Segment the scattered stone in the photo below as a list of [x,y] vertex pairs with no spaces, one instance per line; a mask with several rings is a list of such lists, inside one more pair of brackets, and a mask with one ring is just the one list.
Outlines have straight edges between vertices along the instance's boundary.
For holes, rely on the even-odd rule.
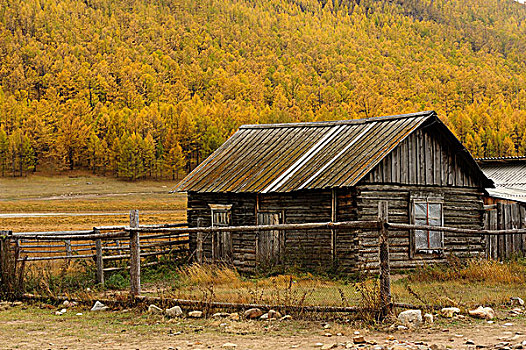
[[148,313],[155,314],[160,314],[162,313],[162,309],[157,306],[153,304],[150,304],[148,308]]
[[73,306],[71,302],[67,300],[65,300],[62,304],[63,306],[67,308]]
[[268,318],[271,319],[277,319],[282,317],[281,313],[280,313],[277,311],[271,309],[267,314],[268,314]]
[[433,344],[430,346],[430,350],[446,350],[446,346],[445,345],[437,344]]
[[76,316],[81,316],[84,314],[82,313],[76,313]]
[[212,318],[221,318],[228,317],[230,314],[229,313],[219,312],[214,314],[213,313]]
[[287,321],[292,320],[292,316],[290,315],[286,315],[282,317],[281,317],[280,321]]
[[468,345],[475,345],[475,342],[473,340],[469,339],[467,340],[466,340],[465,344]]
[[405,346],[400,345],[396,345],[392,347],[391,350],[406,350],[409,349]]
[[180,306],[175,306],[173,307],[168,309],[167,308],[165,312],[167,316],[172,317],[178,317],[183,315],[183,312]]
[[56,311],[54,314],[57,316],[61,316],[64,314],[60,311]]
[[323,327],[325,329],[330,329],[331,327],[331,325],[327,323],[328,324],[324,324]]
[[321,347],[325,344],[321,343],[316,343],[315,342],[314,347]]
[[424,323],[426,324],[430,324],[434,323],[434,319],[433,314],[429,313],[426,313],[424,316]]
[[408,327],[401,325],[400,325],[396,327],[398,328],[396,329],[401,330],[408,330]]
[[363,337],[365,336],[355,336],[353,339],[353,343],[356,344],[365,344],[366,342],[365,338]]
[[422,324],[423,320],[422,318],[422,314],[421,310],[408,310],[401,312],[398,316],[398,321],[408,328],[417,327]]
[[327,350],[336,348],[338,345],[336,343],[332,343],[330,344],[326,344],[322,345],[321,350]]
[[226,343],[222,345],[222,348],[227,349],[233,349],[237,348],[237,344],[233,343]]
[[522,298],[518,297],[512,297],[511,296],[510,301],[512,305],[524,306],[525,304],[524,300]]
[[506,327],[510,327],[513,326],[513,323],[506,323],[502,326]]
[[245,318],[250,319],[255,319],[260,317],[263,315],[263,311],[258,308],[254,308],[246,310],[244,314]]
[[473,317],[480,318],[488,320],[494,319],[495,317],[495,313],[493,309],[489,307],[487,307],[479,306],[477,309],[473,310],[469,310],[469,315]]
[[188,316],[192,318],[202,318],[203,316],[203,312],[201,311],[199,311],[195,310],[197,311],[192,311],[188,313]]
[[264,320],[268,320],[269,318],[269,317],[268,313],[265,313],[259,317],[261,318],[259,319]]
[[93,312],[98,311],[105,311],[109,310],[109,307],[108,307],[99,301],[96,301],[92,308],[89,310]]
[[238,321],[240,318],[239,314],[236,312],[234,313],[229,314],[228,318],[231,320]]
[[325,333],[324,336],[328,337],[332,337],[332,334],[330,333]]
[[440,309],[443,316],[449,318],[453,318],[455,315],[456,314],[460,313],[460,309],[456,307],[448,307]]

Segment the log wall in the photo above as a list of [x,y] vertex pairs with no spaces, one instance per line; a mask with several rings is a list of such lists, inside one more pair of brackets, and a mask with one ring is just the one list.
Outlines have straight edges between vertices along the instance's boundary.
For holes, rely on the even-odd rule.
[[[482,229],[484,211],[482,193],[476,189],[446,187],[399,185],[380,185],[364,184],[356,187],[357,193],[357,211],[359,220],[376,220],[378,212],[378,201],[385,200],[389,202],[389,222],[398,223],[410,223],[410,201],[412,193],[424,193],[437,197],[443,198],[444,225],[450,227],[477,229]],[[396,269],[413,268],[424,263],[431,263],[444,262],[447,256],[452,255],[462,258],[485,256],[485,241],[483,237],[467,237],[451,233],[444,233],[444,254],[423,254],[413,255],[410,246],[410,238],[411,232],[390,230],[389,235],[391,267]],[[379,260],[378,253],[378,234],[374,232],[363,232],[359,234],[357,247],[359,259],[357,263],[360,268],[371,270],[377,269]]]
[[389,183],[419,185],[428,186],[432,185],[439,186],[466,187],[482,187],[479,179],[472,175],[475,171],[466,160],[466,154],[454,151],[448,144],[444,136],[437,133],[432,134],[425,129],[419,129],[412,133],[378,164],[362,181],[369,183]]

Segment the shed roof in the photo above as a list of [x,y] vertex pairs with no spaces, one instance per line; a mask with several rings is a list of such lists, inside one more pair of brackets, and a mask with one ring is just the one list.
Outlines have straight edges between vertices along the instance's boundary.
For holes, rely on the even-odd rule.
[[[426,122],[434,122],[447,130],[455,145],[465,151],[464,147],[440,121],[433,110],[417,113],[383,117],[341,121],[253,125],[244,125],[216,151],[195,169],[176,187],[175,191],[212,192],[255,192],[259,193],[278,192],[288,192],[306,189],[318,189],[354,186],[403,140]],[[485,181],[490,182],[482,173],[473,159],[466,150],[468,164],[474,167]]]
[[494,189],[488,189],[489,196],[526,203],[526,157],[495,157],[493,158],[482,158],[477,160],[486,176],[494,181],[496,188]]

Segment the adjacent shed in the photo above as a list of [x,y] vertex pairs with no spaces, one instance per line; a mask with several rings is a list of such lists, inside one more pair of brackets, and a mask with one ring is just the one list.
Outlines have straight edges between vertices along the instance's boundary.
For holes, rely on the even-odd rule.
[[[175,190],[188,192],[188,221],[190,226],[229,226],[364,220],[376,220],[379,200],[389,201],[389,217],[392,222],[437,225],[476,229],[483,228],[483,203],[484,189],[493,186],[469,153],[433,111],[411,114],[345,121],[319,122],[241,126],[237,132],[180,183]],[[241,270],[249,270],[270,264],[295,264],[310,268],[335,269],[351,272],[376,268],[378,264],[377,232],[340,230],[298,231],[285,232],[214,234],[204,238],[204,256],[211,261],[228,261]],[[479,237],[464,237],[432,231],[390,232],[391,265],[395,268],[410,268],[424,263],[443,261],[450,254],[465,257],[484,255],[485,241]],[[195,250],[197,237],[193,234],[191,244]]]
[[[488,195],[483,198],[487,209],[485,226],[490,229],[507,229],[526,228],[526,157],[496,157],[494,158],[487,158],[477,159],[480,166],[487,177],[493,180],[495,184],[495,188],[487,189]],[[526,235],[507,235],[499,237],[488,237],[487,242],[487,255],[492,258],[500,259],[515,256],[524,256],[526,253]]]

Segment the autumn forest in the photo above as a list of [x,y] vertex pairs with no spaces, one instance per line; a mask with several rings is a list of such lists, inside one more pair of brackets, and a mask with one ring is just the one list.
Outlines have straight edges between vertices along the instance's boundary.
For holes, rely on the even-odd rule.
[[176,178],[193,168],[223,142],[242,124],[349,119],[406,113],[433,109],[476,157],[526,155],[526,5],[507,0],[0,0],[0,176],[23,176],[39,170],[65,171],[79,169],[132,180],[144,178]]

